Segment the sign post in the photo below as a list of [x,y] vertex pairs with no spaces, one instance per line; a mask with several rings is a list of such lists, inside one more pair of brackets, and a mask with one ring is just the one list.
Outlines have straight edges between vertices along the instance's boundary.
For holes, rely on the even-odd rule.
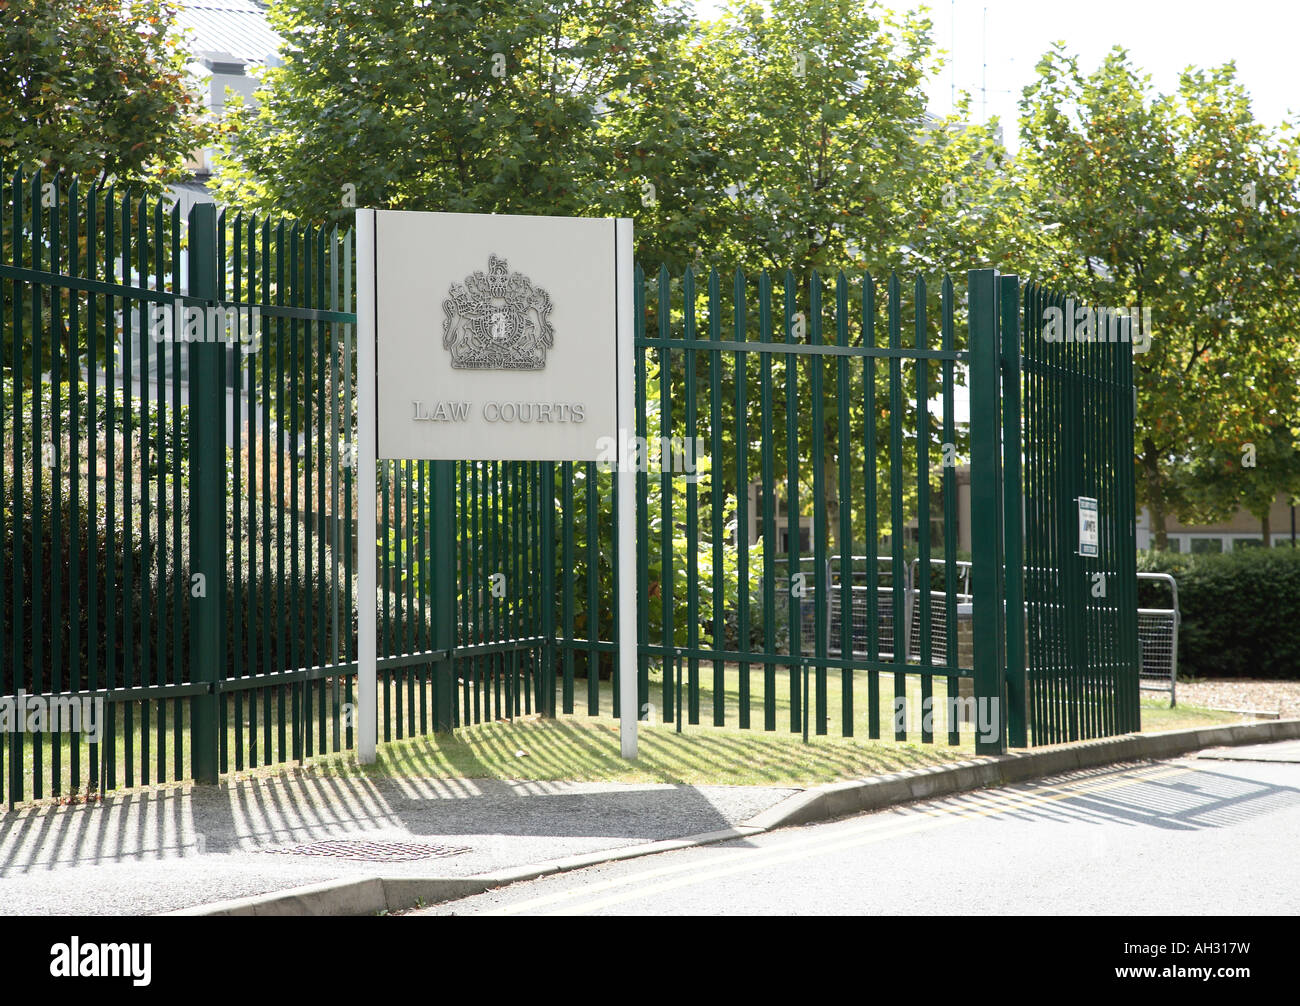
[[[639,710],[635,527],[633,336],[633,249],[631,220],[358,210],[358,611],[358,757],[363,764],[374,761],[377,735],[377,519],[375,466],[378,459],[538,461],[603,461],[610,443],[617,443],[617,626],[621,754],[635,759]],[[454,535],[452,514],[442,513],[433,526]]]
[[617,516],[618,566],[618,614],[617,618],[621,756],[629,760],[637,758],[638,724],[640,705],[638,682],[638,656],[636,578],[634,459],[630,455],[634,429],[633,334],[634,326],[633,297],[633,227],[630,218],[616,221],[615,251],[617,284],[617,380],[618,466],[616,475],[619,505]]
[[357,356],[358,436],[357,440],[358,550],[357,565],[358,644],[357,741],[358,759],[363,765],[375,762],[377,742],[377,651],[376,647],[377,577],[376,390],[376,340],[375,211],[363,209],[356,212],[358,282],[357,289],[358,333]]

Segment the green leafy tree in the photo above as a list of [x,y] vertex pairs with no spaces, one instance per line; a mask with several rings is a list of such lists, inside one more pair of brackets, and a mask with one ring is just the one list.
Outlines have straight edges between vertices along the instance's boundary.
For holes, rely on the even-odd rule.
[[1137,467],[1139,501],[1150,509],[1157,548],[1165,547],[1167,515],[1233,509],[1233,495],[1196,490],[1207,460],[1239,454],[1243,443],[1272,441],[1280,415],[1297,415],[1297,323],[1300,319],[1300,149],[1295,128],[1270,129],[1256,121],[1233,66],[1183,72],[1176,95],[1157,95],[1119,47],[1094,72],[1086,76],[1059,44],[1038,64],[1039,77],[1021,101],[1021,169],[1038,194],[1035,223],[1053,237],[1036,258],[1041,277],[1096,303],[1151,312],[1150,350],[1134,356],[1138,394]]
[[792,270],[803,280],[811,271],[889,265],[915,222],[917,192],[923,172],[924,78],[933,65],[928,21],[909,15],[898,17],[862,0],[777,0],[765,6],[745,0],[673,39],[672,58],[658,71],[629,76],[625,87],[607,98],[611,112],[601,124],[616,178],[614,209],[635,219],[645,237],[640,248],[643,260],[678,271],[687,264]]
[[681,14],[658,0],[547,0],[525,4],[398,3],[394,0],[285,0],[270,9],[271,24],[283,38],[282,66],[268,70],[255,108],[233,104],[225,157],[219,160],[218,197],[245,207],[271,209],[312,222],[347,221],[352,206],[467,212],[582,213],[601,202],[594,139],[603,94],[624,86],[627,76],[653,60],[681,21]]
[[1270,523],[1271,509],[1279,494],[1293,496],[1300,485],[1300,426],[1279,417],[1277,425],[1271,427],[1259,442],[1248,441],[1227,452],[1201,452],[1195,458],[1188,473],[1187,502],[1182,514],[1191,524],[1217,521],[1241,507],[1260,521],[1261,535],[1265,543],[1269,542],[1273,529]]
[[[743,264],[753,282],[758,267],[792,268],[805,305],[810,271],[875,269],[882,288],[889,269],[934,268],[960,256],[941,249],[952,233],[940,227],[953,191],[973,206],[998,169],[992,134],[925,119],[924,76],[936,67],[927,21],[858,0],[779,0],[770,8],[739,2],[714,20],[694,22],[660,0],[610,4],[544,2],[520,6],[414,8],[370,0],[323,0],[288,0],[273,9],[273,24],[286,40],[283,67],[270,71],[256,107],[236,114],[220,182],[221,198],[316,220],[347,219],[344,185],[355,186],[355,204],[415,209],[615,214],[635,219],[639,258],[650,272],[665,263],[678,278],[686,265]],[[828,471],[834,470],[838,430],[836,410],[828,408],[823,430]],[[837,481],[831,477],[824,501],[833,537],[839,535]],[[718,465],[714,481],[731,498],[741,490],[731,469]],[[734,456],[730,403],[724,409],[723,455]],[[810,466],[799,498],[806,513],[813,505]],[[812,427],[801,422],[800,456],[812,452]],[[969,216],[964,235],[984,234],[988,220]],[[681,354],[674,354],[674,393],[684,382]],[[853,471],[862,471],[862,437],[854,437]],[[756,373],[750,373],[751,403],[759,398]],[[861,403],[855,400],[852,421],[861,428]],[[674,328],[684,318],[679,305],[670,311]],[[931,284],[932,315],[937,318],[937,284]]]
[[159,191],[164,183],[182,177],[185,155],[203,146],[209,136],[199,96],[189,85],[179,36],[172,30],[175,10],[163,0],[0,0],[0,158],[9,169],[62,171],[65,179],[111,178],[139,190]]
[[[901,273],[905,304],[911,297],[913,271],[927,273],[930,320],[938,319],[938,274],[946,268],[966,269],[987,250],[992,223],[1019,219],[1011,209],[982,212],[994,184],[999,186],[1005,154],[991,130],[925,116],[924,80],[937,66],[927,20],[857,0],[777,0],[770,4],[738,2],[674,40],[672,57],[662,71],[631,76],[625,89],[610,96],[600,131],[612,178],[610,211],[635,219],[639,258],[652,269],[664,263],[675,276],[693,266],[700,298],[695,316],[701,329],[711,321],[704,297],[707,267],[718,266],[729,298],[733,267],[742,267],[748,277],[749,336],[757,337],[756,281],[759,270],[769,269],[775,289],[776,338],[786,338],[781,311],[785,270],[789,269],[810,334],[809,287],[814,269],[822,276],[822,338],[834,340],[835,279],[839,269],[852,274],[849,337],[857,341],[859,290],[855,275],[870,268],[877,280],[877,303],[883,305],[890,270]],[[800,511],[806,515],[823,508],[832,547],[840,547],[838,464],[839,416],[829,398],[821,422],[824,492],[815,499],[811,465],[800,464]],[[908,436],[902,460],[910,508],[916,491],[915,437]],[[705,367],[698,367],[696,389],[686,388],[681,356],[674,361],[673,385],[685,394],[707,394]],[[723,457],[735,457],[734,418],[729,401],[723,404]],[[802,460],[814,456],[814,424],[801,419],[797,449]],[[739,492],[732,465],[718,465],[715,477],[729,497]],[[863,436],[850,438],[851,471],[863,471]],[[909,380],[903,424],[914,432],[918,423]],[[849,419],[855,432],[863,429],[862,400],[854,394]],[[877,414],[878,440],[887,456],[889,413]],[[888,367],[878,367],[878,401],[888,402]],[[889,491],[883,481],[879,526],[888,525]],[[749,402],[759,401],[758,372],[751,368]],[[931,455],[938,458],[939,428],[932,416]],[[866,520],[856,508],[854,537],[866,535]],[[774,384],[785,387],[785,361],[776,361]],[[785,471],[785,444],[778,437],[776,467]],[[660,308],[652,290],[648,295],[655,325]],[[672,328],[682,323],[683,311],[673,308]],[[800,380],[807,395],[808,363]],[[880,469],[886,479],[889,459],[883,456]]]

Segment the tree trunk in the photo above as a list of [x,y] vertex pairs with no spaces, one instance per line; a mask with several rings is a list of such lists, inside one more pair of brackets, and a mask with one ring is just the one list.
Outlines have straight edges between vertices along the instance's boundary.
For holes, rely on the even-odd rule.
[[1159,471],[1156,447],[1149,438],[1143,440],[1143,451],[1142,464],[1147,487],[1148,508],[1150,515],[1151,530],[1154,540],[1154,548],[1160,551],[1167,550],[1166,512],[1164,506],[1161,475]]
[[824,505],[828,530],[828,546],[827,555],[843,554],[846,544],[840,540],[840,504],[838,488],[838,474],[837,459],[833,452],[827,451],[823,459]]
[[1267,548],[1270,547],[1271,541],[1270,512],[1266,510],[1261,518],[1261,528],[1263,543],[1263,547]]
[[829,532],[828,551],[828,556],[844,554],[844,544],[840,539],[839,516],[839,501],[836,491],[828,490],[825,502],[826,518]]

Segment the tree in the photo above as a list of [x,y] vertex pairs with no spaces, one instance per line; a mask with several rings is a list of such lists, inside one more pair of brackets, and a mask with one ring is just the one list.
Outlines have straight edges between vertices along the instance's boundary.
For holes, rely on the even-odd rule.
[[[708,267],[719,267],[728,294],[736,266],[744,269],[749,282],[751,337],[756,334],[755,288],[759,269],[769,269],[775,290],[777,339],[785,338],[780,301],[787,267],[797,287],[798,311],[808,314],[810,275],[817,269],[823,282],[823,338],[834,339],[835,274],[842,269],[853,277],[849,316],[859,317],[857,275],[869,268],[876,278],[877,305],[884,305],[890,270],[901,273],[905,311],[916,270],[927,274],[931,323],[938,316],[938,278],[945,269],[968,269],[989,242],[990,220],[1015,222],[1015,213],[1001,217],[989,193],[1002,174],[1003,151],[990,130],[925,116],[924,80],[936,67],[928,20],[858,0],[777,0],[763,5],[740,0],[674,41],[663,72],[629,76],[627,87],[610,95],[600,134],[611,178],[609,211],[635,219],[639,254],[651,274],[662,263],[678,276],[690,265],[696,270],[700,325],[708,317],[704,294]],[[822,417],[824,493],[813,502],[811,485],[800,486],[801,510],[822,507],[833,546],[840,547],[837,410],[831,401]],[[799,458],[812,457],[815,437],[811,423],[799,423]],[[734,418],[723,405],[723,455],[734,457]],[[915,493],[915,439],[908,436],[905,449],[909,493]],[[742,491],[724,465],[715,480],[728,496]],[[863,438],[851,437],[852,471],[862,471]],[[890,415],[877,415],[878,441],[888,452]],[[862,430],[862,401],[855,395],[849,412],[853,430]],[[903,422],[915,431],[916,413],[909,382]],[[888,402],[887,367],[880,366],[879,401]],[[878,520],[888,524],[889,496],[886,481]],[[783,388],[785,361],[777,361],[773,380]],[[751,372],[750,403],[760,400],[756,373]],[[855,512],[855,536],[867,532],[863,514]],[[930,429],[931,455],[938,458],[938,429]],[[785,466],[783,442],[777,446],[777,469]],[[812,465],[801,464],[801,478],[811,482]],[[652,290],[646,297],[657,315],[659,301]],[[674,372],[673,386],[681,386],[685,375]],[[851,339],[857,340],[857,320],[850,322]]]
[[674,39],[668,72],[629,77],[626,88],[609,96],[610,113],[602,123],[602,136],[611,153],[610,173],[625,180],[615,187],[614,210],[633,217],[646,237],[641,258],[679,270],[686,264],[793,270],[802,282],[811,271],[887,266],[910,233],[926,163],[922,139],[925,99],[922,83],[932,64],[928,21],[905,15],[900,19],[863,0],[776,0],[767,6],[744,0]]
[[[992,137],[925,120],[922,81],[934,65],[928,22],[859,0],[777,0],[769,11],[754,3],[736,3],[713,21],[695,22],[662,0],[614,3],[544,1],[523,6],[399,6],[391,0],[288,0],[273,9],[273,24],[286,40],[283,67],[269,71],[257,108],[236,113],[219,182],[219,198],[319,221],[348,219],[344,185],[355,186],[355,204],[408,209],[616,215],[635,219],[638,253],[652,284],[661,263],[677,275],[695,265],[703,298],[707,265],[744,266],[753,284],[758,267],[791,268],[802,292],[816,267],[832,285],[835,269],[876,269],[881,301],[889,268],[906,270],[950,262],[939,249],[948,167],[965,198],[976,204],[993,154]],[[824,423],[827,471],[834,471],[838,421],[832,407]],[[828,478],[825,506],[835,536],[839,529],[836,479]],[[715,488],[729,496],[741,491],[729,470],[718,468]],[[734,454],[730,402],[724,410],[726,457]],[[812,451],[812,429],[802,423],[801,457]],[[671,380],[680,388],[682,360],[677,353]],[[852,421],[860,427],[862,403],[855,401]]]
[[1300,425],[1278,416],[1277,424],[1265,430],[1262,440],[1244,442],[1231,452],[1215,451],[1198,452],[1189,469],[1185,508],[1179,515],[1190,524],[1217,520],[1241,507],[1260,521],[1262,541],[1267,545],[1271,536],[1270,511],[1279,493],[1295,494],[1300,484]]
[[394,0],[286,0],[270,9],[271,23],[284,39],[283,66],[267,71],[257,109],[233,105],[226,157],[219,159],[218,198],[247,208],[270,209],[312,222],[348,221],[352,206],[444,211],[578,214],[601,202],[593,141],[601,98],[652,61],[682,17],[660,0],[547,0],[526,4],[399,3]]
[[1256,122],[1233,66],[1183,72],[1176,95],[1155,95],[1121,48],[1114,49],[1095,73],[1086,76],[1059,44],[1038,65],[1039,78],[1023,97],[1021,169],[1040,194],[1034,221],[1053,237],[1039,262],[1042,278],[1107,307],[1131,307],[1151,315],[1150,350],[1136,355],[1138,499],[1150,509],[1157,548],[1166,546],[1166,517],[1214,504],[1230,511],[1232,495],[1194,492],[1205,460],[1239,455],[1245,442],[1273,442],[1280,416],[1297,414],[1297,324],[1300,320],[1300,145],[1295,127],[1272,130]]
[[161,0],[0,0],[0,157],[9,169],[62,171],[65,179],[114,179],[142,191],[159,191],[164,183],[182,177],[184,155],[205,145],[208,126],[200,119],[201,101],[187,81],[184,55],[173,27],[174,10]]

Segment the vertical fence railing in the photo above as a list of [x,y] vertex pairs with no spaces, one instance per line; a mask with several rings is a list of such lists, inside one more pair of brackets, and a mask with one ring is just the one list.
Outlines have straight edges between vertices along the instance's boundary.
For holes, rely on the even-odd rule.
[[[932,289],[918,278],[907,301],[897,277],[890,277],[881,320],[890,338],[878,346],[876,283],[838,275],[830,288],[816,274],[803,284],[786,272],[776,293],[770,276],[734,274],[728,290],[715,271],[701,284],[689,269],[676,281],[664,268],[648,280],[638,271],[637,435],[648,463],[638,473],[638,537],[642,675],[671,723],[680,689],[686,722],[696,724],[706,704],[712,725],[758,726],[800,732],[878,737],[885,723],[902,739],[914,719],[922,741],[933,742],[935,724],[942,724],[956,744],[964,728],[933,689],[936,675],[955,699],[974,672],[956,644],[938,651],[932,633],[958,639],[956,604],[934,604],[925,589],[918,652],[909,653],[906,640],[912,591],[905,567],[919,553],[949,569],[936,591],[957,586],[956,469],[965,438],[955,417],[953,392],[968,356],[957,344],[952,283]],[[557,585],[557,622],[565,649],[581,645],[570,624],[575,595],[571,573]],[[888,708],[880,702],[879,674],[892,675],[894,697]],[[571,568],[572,535],[563,534],[559,569]],[[880,555],[899,573],[881,578]],[[901,336],[904,323],[913,326],[906,346]]]
[[1006,704],[1003,656],[1003,609],[1002,494],[998,479],[1001,420],[999,371],[1001,362],[999,342],[996,275],[993,270],[978,270],[971,273],[969,290],[970,308],[971,386],[970,402],[971,476],[972,601],[974,692],[977,714],[995,729],[977,734],[976,753],[997,754],[1005,748],[1004,715]]
[[1006,722],[1007,744],[1013,747],[1028,747],[1028,708],[1026,694],[1023,524],[1025,516],[1022,471],[1023,446],[1021,400],[1022,373],[1021,369],[1020,286],[1015,276],[1000,276],[998,282],[1001,386],[1002,404],[1001,453],[1003,510],[1002,515],[1005,610],[1003,665],[1006,677]]
[[[1024,660],[1029,742],[1038,746],[1139,730],[1135,520],[1136,507],[1133,464],[1132,335],[1105,313],[1030,283],[1024,290],[1023,343],[1019,359],[1023,385],[1024,601]],[[1079,498],[1096,499],[1099,524],[1096,556],[1080,555]],[[1081,310],[1090,311],[1095,322],[1087,339],[1075,339],[1074,323]]]
[[[24,720],[6,730],[0,756],[0,795],[8,802],[216,775],[349,747],[352,682],[350,430],[352,266],[349,235],[281,225],[198,205],[186,216],[166,200],[49,177],[14,175],[0,200],[0,351],[3,369],[4,531],[0,546],[5,612],[0,699]],[[35,729],[37,711],[60,716],[59,729]]]
[[[217,769],[222,773],[344,750],[351,744],[352,667],[350,488],[353,461],[350,389],[352,364],[351,235],[199,206],[190,215],[215,217],[215,243],[189,228],[191,257],[210,247],[215,261],[213,294],[204,309],[225,312],[224,330],[239,333],[234,345],[209,343],[188,348],[211,356],[207,370],[191,370],[185,394],[205,396],[219,432],[203,441],[213,466],[224,476],[209,507],[223,516],[220,639],[210,697],[218,720]],[[198,520],[190,539],[212,536],[209,526]],[[190,413],[195,436],[208,428]]]
[[[1137,726],[1130,356],[1111,345],[1047,343],[1040,316],[1064,299],[986,270],[970,273],[966,306],[947,277],[938,285],[845,277],[749,276],[638,271],[635,342],[639,660],[639,716],[743,728],[905,739],[961,743],[972,731],[960,701],[997,699],[1007,711],[1006,734],[975,739],[978,751],[1118,732]],[[14,175],[3,188],[0,323],[3,550],[0,554],[0,698],[100,704],[102,722],[5,733],[0,749],[0,796],[17,800],[219,774],[346,750],[353,742],[356,657],[353,586],[354,526],[352,235],[198,205],[186,218],[162,200]],[[383,740],[537,714],[628,715],[615,704],[613,473],[600,463],[386,462],[380,468],[380,710]],[[958,609],[958,477],[967,458],[972,478],[973,619]],[[1099,498],[1102,557],[1085,561],[1072,553],[1077,496]],[[971,423],[961,426],[954,391],[964,379],[971,389]],[[892,703],[881,703],[880,675],[892,679]]]

